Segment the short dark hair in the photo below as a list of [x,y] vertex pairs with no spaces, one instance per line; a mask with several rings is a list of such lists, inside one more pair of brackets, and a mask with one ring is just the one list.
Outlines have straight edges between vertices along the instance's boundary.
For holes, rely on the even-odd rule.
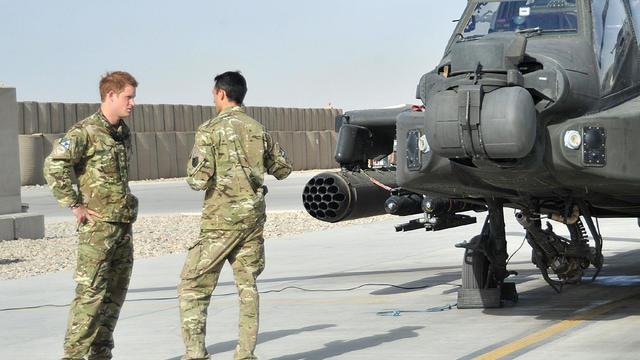
[[218,90],[224,90],[229,100],[234,102],[239,105],[242,104],[247,91],[247,87],[245,78],[241,75],[240,71],[229,71],[215,76],[214,81],[215,83],[214,88]]

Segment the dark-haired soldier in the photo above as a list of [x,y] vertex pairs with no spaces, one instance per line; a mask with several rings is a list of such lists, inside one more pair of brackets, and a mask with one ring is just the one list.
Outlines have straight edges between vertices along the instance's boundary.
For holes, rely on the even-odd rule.
[[[87,118],[78,122],[59,140],[45,161],[44,174],[53,194],[60,205],[70,208],[77,220],[79,237],[76,268],[73,279],[77,282],[76,295],[71,305],[67,331],[64,342],[65,359],[84,359],[85,354],[90,359],[112,359],[111,351],[114,346],[112,335],[127,292],[133,261],[131,226],[137,216],[137,199],[131,194],[128,184],[128,154],[131,149],[128,128],[122,119],[129,116],[135,104],[134,100],[138,83],[129,73],[119,71],[106,74],[101,80],[99,86],[102,103],[99,110]],[[77,177],[78,192],[73,189],[71,177],[72,170]]]
[[178,289],[183,338],[186,348],[186,354],[182,359],[210,359],[205,343],[207,312],[212,292],[216,285],[225,260],[229,262],[233,270],[240,301],[238,345],[235,350],[234,359],[256,359],[254,352],[258,335],[259,298],[255,280],[264,268],[263,227],[266,219],[263,183],[265,171],[279,179],[284,179],[290,174],[292,167],[279,146],[261,124],[246,115],[242,104],[247,90],[245,78],[238,72],[226,72],[215,77],[213,92],[214,101],[218,115],[200,126],[196,134],[194,147],[187,168],[187,181],[193,190],[206,190],[199,238],[190,246]]

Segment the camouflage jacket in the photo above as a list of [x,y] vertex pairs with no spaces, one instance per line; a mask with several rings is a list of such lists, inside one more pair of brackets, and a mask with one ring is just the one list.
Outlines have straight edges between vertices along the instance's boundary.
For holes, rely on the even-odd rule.
[[[137,215],[137,199],[131,194],[128,182],[128,157],[131,150],[130,134],[127,126],[122,119],[117,127],[112,125],[98,112],[74,125],[62,138],[57,140],[52,151],[45,160],[44,174],[53,194],[61,206],[68,206],[77,201],[102,215],[101,221],[133,223]],[[78,184],[78,193],[72,188],[71,170],[75,172]]]
[[265,204],[262,188],[265,171],[279,179],[285,179],[291,172],[292,166],[285,157],[284,152],[262,125],[247,115],[242,107],[236,106],[225,109],[213,119],[207,121],[199,127],[195,137],[195,142],[187,168],[187,181],[193,190],[206,190],[201,222],[201,229],[245,229],[265,222]]

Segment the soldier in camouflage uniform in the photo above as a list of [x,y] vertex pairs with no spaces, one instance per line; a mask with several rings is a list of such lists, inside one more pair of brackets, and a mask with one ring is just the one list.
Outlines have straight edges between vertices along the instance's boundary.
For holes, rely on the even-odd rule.
[[183,359],[210,359],[205,344],[207,310],[212,292],[216,285],[225,260],[229,262],[233,270],[240,301],[238,345],[235,350],[234,359],[256,359],[254,352],[258,333],[259,297],[255,280],[264,268],[263,228],[266,218],[263,182],[265,171],[279,179],[287,178],[292,169],[283,152],[263,126],[245,114],[242,104],[246,91],[246,79],[238,72],[227,72],[215,77],[213,95],[218,115],[200,126],[196,134],[194,147],[187,168],[187,181],[193,190],[206,190],[199,238],[190,246],[178,289],[183,340],[186,346],[186,354]]
[[[114,346],[112,335],[128,288],[133,261],[131,226],[137,215],[137,199],[131,194],[128,184],[128,159],[131,149],[128,126],[121,119],[129,116],[133,108],[137,81],[127,72],[112,72],[103,77],[100,83],[101,105],[99,111],[74,125],[57,143],[45,161],[44,174],[53,194],[61,206],[69,207],[77,219],[79,238],[76,269],[73,278],[77,282],[76,295],[71,305],[67,331],[64,342],[65,359],[84,359],[85,354],[90,359],[112,359],[111,351]],[[71,174],[73,170],[77,178],[78,192],[73,189]]]

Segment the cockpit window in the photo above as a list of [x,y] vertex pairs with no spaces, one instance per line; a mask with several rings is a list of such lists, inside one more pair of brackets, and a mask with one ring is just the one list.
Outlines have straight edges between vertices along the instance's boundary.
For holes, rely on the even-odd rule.
[[624,69],[632,37],[633,37],[630,23],[622,0],[593,0],[591,5],[593,17],[593,36],[595,57],[599,72],[602,91],[603,95],[618,91],[631,85],[628,69]]
[[507,0],[501,1],[491,1],[478,3],[470,18],[466,21],[466,26],[462,34],[462,39],[471,39],[478,38],[493,32],[516,32],[528,34],[559,33],[576,33],[578,28],[576,0],[523,0],[519,1]]
[[633,21],[633,25],[635,29],[636,37],[636,42],[637,40],[639,47],[640,45],[640,0],[630,0],[629,4],[632,17]]

